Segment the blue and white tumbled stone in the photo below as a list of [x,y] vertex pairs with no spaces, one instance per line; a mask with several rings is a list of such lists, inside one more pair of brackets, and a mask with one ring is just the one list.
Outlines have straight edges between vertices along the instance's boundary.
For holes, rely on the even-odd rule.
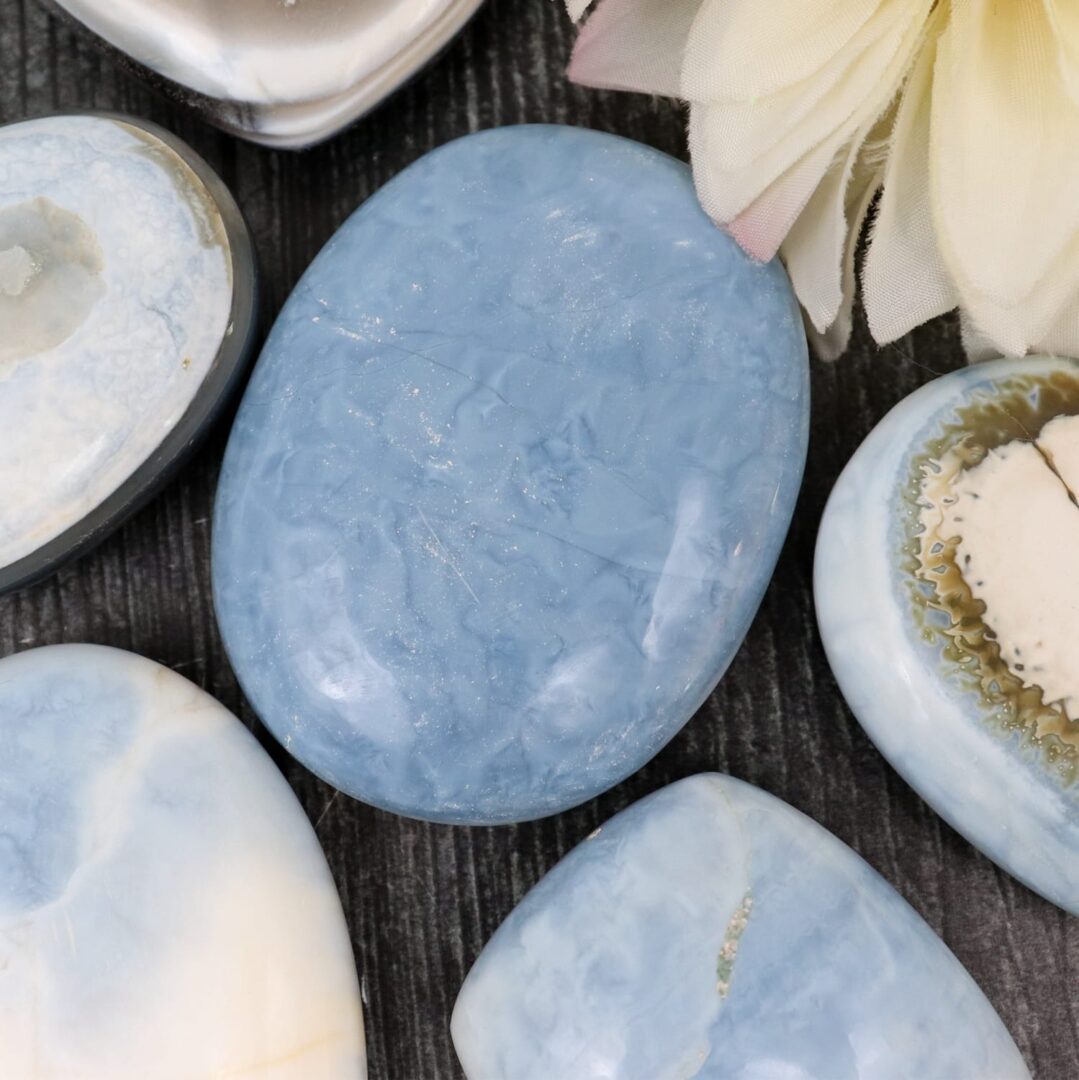
[[0,127],[0,432],[10,433],[0,440],[0,591],[33,580],[100,538],[147,495],[189,449],[219,407],[242,365],[253,322],[253,265],[248,236],[234,202],[205,165],[164,131],[116,116],[78,115],[52,117]]
[[214,521],[214,596],[228,652],[255,710],[289,750],[323,778],[361,799],[398,812],[448,822],[507,822],[551,814],[589,798],[639,768],[677,732],[707,697],[744,637],[778,556],[800,483],[808,426],[807,350],[796,302],[780,265],[756,265],[700,211],[686,166],[638,143],[579,129],[538,126],[494,130],[453,143],[423,158],[366,203],[338,232],[301,281],[272,332],[238,416],[225,460]]
[[0,1075],[7,1080],[54,1077],[89,1080],[186,1080],[215,1077],[270,1077],[281,1080],[363,1080],[366,1073],[362,1014],[349,937],[334,884],[311,826],[284,779],[244,726],[198,687],[158,664],[122,651],[78,644],[32,650],[0,661],[0,981]]
[[329,137],[376,105],[437,55],[475,12],[483,0],[229,0],[215,4],[185,0],[47,0],[51,4],[147,69],[155,82],[184,104],[195,106],[212,121],[235,134],[266,145],[299,148]]
[[465,981],[452,1016],[453,1040],[468,1080],[900,1080],[1023,1080],[1030,1073],[995,1011],[962,966],[911,908],[877,873],[830,833],[773,796],[729,777],[706,773],[674,784],[629,807],[591,835],[533,888],[492,937]]
[[881,752],[941,816],[998,864],[1058,905],[1079,914],[1079,586],[1075,572],[1079,527],[1079,363],[1031,357],[972,366],[933,381],[897,405],[868,437],[839,478],[824,516],[816,549],[815,592],[821,634],[833,670],[848,704]]

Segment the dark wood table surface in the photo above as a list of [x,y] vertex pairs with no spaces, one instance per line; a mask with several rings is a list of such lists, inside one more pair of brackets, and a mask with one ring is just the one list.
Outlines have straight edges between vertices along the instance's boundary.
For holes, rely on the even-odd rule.
[[[950,318],[919,330],[894,346],[878,350],[860,322],[849,354],[834,365],[813,361],[813,432],[805,484],[782,559],[753,628],[721,685],[693,720],[652,763],[609,793],[559,817],[514,827],[465,829],[424,824],[380,812],[334,791],[285,755],[259,726],[226,660],[214,621],[209,586],[210,509],[229,422],[222,423],[176,482],[93,554],[33,589],[0,598],[0,655],[57,642],[96,642],[133,650],[169,666],[199,684],[251,725],[287,776],[316,828],[344,901],[361,980],[372,1080],[448,1080],[461,1077],[447,1028],[457,990],[482,945],[528,888],[566,852],[615,811],[669,781],[707,769],[728,772],[782,797],[833,831],[883,874],[943,938],[989,996],[1039,1079],[1066,1080],[1079,1076],[1079,924],[996,868],[934,814],[879,756],[844,704],[826,662],[815,625],[810,588],[814,540],[825,499],[844,462],[889,408],[927,379],[964,363],[956,322]],[[31,0],[0,0],[0,124],[55,111],[95,108],[128,112],[163,124],[194,146],[229,183],[251,224],[264,270],[267,324],[313,256],[352,210],[411,161],[449,139],[481,128],[525,122],[569,123],[620,133],[685,158],[685,116],[675,103],[575,88],[563,75],[574,33],[558,0],[491,0],[437,63],[354,128],[319,148],[301,154],[260,149],[225,136],[160,99]]]

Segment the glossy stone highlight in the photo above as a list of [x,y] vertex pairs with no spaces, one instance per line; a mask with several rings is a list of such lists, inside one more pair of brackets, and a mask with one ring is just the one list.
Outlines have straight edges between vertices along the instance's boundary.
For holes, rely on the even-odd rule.
[[710,692],[746,633],[778,554],[800,481],[807,437],[807,348],[789,284],[780,266],[754,264],[700,211],[686,166],[648,148],[613,137],[570,128],[528,127],[492,131],[453,143],[420,161],[361,208],[313,263],[277,322],[245,398],[228,448],[215,514],[215,599],[229,655],[257,712],[289,750],[320,775],[355,796],[402,813],[453,822],[511,821],[549,814],[589,798],[641,766],[680,729]]
[[817,545],[815,593],[823,642],[843,694],[872,739],[905,779],[951,824],[995,861],[1043,895],[1072,912],[1079,912],[1079,722],[1074,658],[1079,644],[1079,590],[1075,574],[1075,552],[1079,537],[1079,364],[1037,357],[979,365],[934,380],[894,408],[857,451],[836,485],[824,517]]
[[233,387],[248,354],[254,319],[254,268],[249,239],[238,210],[222,184],[193,153],[162,130],[114,115],[54,116],[0,128],[0,429],[19,436],[0,440],[0,591],[30,583],[97,542],[152,493],[194,445]]
[[228,0],[222,4],[201,0],[45,0],[51,5],[133,59],[153,82],[231,133],[268,145],[299,148],[327,138],[375,106],[436,56],[478,8],[482,0]]
[[509,916],[482,952],[460,991],[452,1021],[454,1043],[469,1080],[725,1080],[736,1077],[801,1080],[1017,1080],[1030,1076],[1016,1047],[982,992],[932,931],[887,883],[835,837],[781,801],[731,777],[704,774],[676,783],[642,800],[605,824],[546,875]]
[[93,1080],[190,1080],[194,1077],[257,1076],[286,1080],[362,1080],[366,1075],[362,1014],[349,938],[332,878],[309,823],[282,776],[241,723],[190,682],[151,661],[112,649],[82,645],[43,648],[0,660],[0,992],[0,1074],[6,1078],[77,1077]]

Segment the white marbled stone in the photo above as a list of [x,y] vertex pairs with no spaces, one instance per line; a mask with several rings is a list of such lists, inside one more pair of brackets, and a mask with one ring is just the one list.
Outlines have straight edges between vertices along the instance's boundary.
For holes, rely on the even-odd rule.
[[[1060,754],[1052,736],[1034,738],[1005,723],[999,702],[987,697],[943,650],[939,636],[951,623],[938,611],[927,626],[917,618],[913,589],[922,588],[903,556],[913,517],[924,528],[924,479],[919,512],[908,501],[915,465],[946,428],[962,427],[957,410],[979,403],[993,405],[1017,378],[1032,381],[1034,401],[1040,379],[1065,378],[1079,406],[1079,363],[1030,356],[973,366],[933,381],[894,407],[858,449],[836,484],[821,525],[816,552],[815,591],[818,619],[827,655],[847,703],[882,753],[941,816],[1002,867],[1058,905],[1079,914],[1079,782],[1069,777],[1070,750]],[[982,464],[965,472],[941,501],[945,535],[961,533],[958,551],[974,595],[987,605],[983,618],[1014,670],[1028,685],[1052,687],[1046,698],[1063,697],[1073,681],[1074,648],[1061,648],[1060,634],[1074,642],[1079,634],[1079,591],[1074,572],[1075,499],[1048,465],[1029,440],[1040,434],[1016,419],[1016,438]],[[938,483],[945,471],[936,459],[920,471]],[[1067,468],[1064,449],[1057,447],[1057,472]],[[1019,483],[993,475],[1003,464]],[[1022,645],[1026,663],[1014,668],[1014,652]],[[1079,733],[1074,715],[1069,721],[1073,745]],[[984,505],[990,493],[1008,504]],[[1053,526],[1045,514],[1050,506],[1060,525]],[[1023,471],[1022,452],[1037,471]],[[951,508],[946,500],[969,500]]]
[[507,918],[484,949],[462,987],[451,1022],[454,1042],[468,1080],[1029,1080],[1025,1063],[997,1015],[968,974],[927,925],[880,876],[830,833],[778,799],[731,777],[706,773],[675,783],[642,800],[607,822],[550,871]]
[[0,127],[0,431],[8,434],[0,440],[0,570],[29,555],[85,519],[141,467],[181,419],[201,387],[228,331],[232,301],[233,263],[229,242],[212,195],[176,152],[148,132],[114,118],[67,115]]
[[230,131],[264,144],[297,147],[326,138],[369,110],[433,58],[479,7],[481,0],[227,0],[57,0],[57,5],[115,47],[173,83],[221,105],[212,111],[213,118]]
[[0,1076],[7,1080],[255,1080],[362,1080],[366,1073],[362,1014],[349,938],[334,884],[312,828],[286,782],[246,728],[216,701],[174,672],[131,653],[78,644],[32,650],[0,661],[0,1057]]

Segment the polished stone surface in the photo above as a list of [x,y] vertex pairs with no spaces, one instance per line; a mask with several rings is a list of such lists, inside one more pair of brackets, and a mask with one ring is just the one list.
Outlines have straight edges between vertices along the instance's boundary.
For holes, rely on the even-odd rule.
[[[873,748],[844,706],[820,645],[810,594],[813,545],[827,493],[862,438],[893,404],[938,372],[964,365],[957,321],[943,317],[883,351],[872,344],[863,323],[841,365],[812,364],[814,437],[795,520],[752,630],[714,694],[669,748],[617,789],[570,812],[535,823],[491,829],[444,828],[374,810],[334,792],[294,762],[277,757],[313,822],[338,882],[369,1001],[365,1004],[370,1074],[383,1080],[462,1080],[447,1023],[465,972],[494,928],[533,883],[579,840],[626,802],[680,776],[711,767],[752,779],[820,821],[882,870],[958,956],[990,998],[1038,1078],[1070,1077],[1079,1058],[1079,1002],[1063,990],[1079,965],[1061,966],[1063,956],[1079,956],[1079,923],[999,870],[931,811]],[[675,104],[638,95],[609,95],[571,87],[563,77],[576,29],[553,0],[497,0],[484,6],[441,61],[343,136],[303,157],[245,148],[154,97],[121,64],[50,21],[32,0],[0,0],[0,94],[11,118],[41,114],[55,103],[137,108],[186,133],[197,150],[238,180],[235,189],[264,257],[266,291],[280,303],[348,212],[426,149],[472,131],[529,119],[602,127],[677,155],[685,149],[685,116]],[[240,692],[217,633],[210,600],[209,525],[224,439],[215,437],[177,482],[115,537],[79,565],[21,594],[0,597],[0,653],[28,641],[91,640],[133,648],[183,672],[235,710]],[[447,91],[456,85],[464,91],[447,109]],[[398,928],[386,949],[387,918]]]
[[461,989],[452,1020],[454,1043],[469,1080],[731,1080],[1018,1080],[1029,1075],[1022,1058],[988,1001],[945,945],[889,885],[838,839],[788,805],[755,787],[719,774],[701,774],[659,790],[609,821],[560,862],[518,905],[487,944]]
[[362,1080],[366,1076],[362,1012],[349,938],[334,884],[311,826],[283,777],[241,723],[192,683],[163,667],[127,652],[86,645],[41,648],[0,660],[0,987],[0,1075],[7,1079],[207,1080],[231,1076],[282,1080]]
[[248,237],[235,204],[206,166],[164,131],[119,117],[77,115],[46,118],[0,127],[0,430],[13,435],[0,440],[0,591],[43,574],[104,535],[166,474],[213,416],[241,368],[253,319],[253,266]]
[[789,522],[804,462],[808,413],[806,344],[788,281],[779,265],[754,265],[700,211],[686,166],[636,143],[578,129],[536,126],[492,131],[451,144],[421,160],[364,205],[313,263],[277,322],[241,408],[226,456],[214,518],[215,601],[229,655],[256,711],[287,748],[316,773],[353,795],[398,812],[455,822],[511,821],[549,814],[589,798],[634,771],[674,735],[701,704],[739,646],[759,603]]
[[269,145],[299,147],[327,138],[369,110],[431,60],[462,27],[483,0],[225,0],[47,0],[53,5],[135,60],[155,76],[165,79],[176,95],[199,107],[210,119],[238,135]]
[[884,755],[937,812],[996,862],[1052,901],[1079,914],[1079,718],[1075,711],[1075,657],[1079,642],[1079,592],[1074,559],[1079,537],[1079,425],[1079,364],[1064,360],[1026,358],[974,366],[931,382],[893,409],[858,450],[835,486],[818,538],[814,586],[820,627],[832,669],[850,707]]

